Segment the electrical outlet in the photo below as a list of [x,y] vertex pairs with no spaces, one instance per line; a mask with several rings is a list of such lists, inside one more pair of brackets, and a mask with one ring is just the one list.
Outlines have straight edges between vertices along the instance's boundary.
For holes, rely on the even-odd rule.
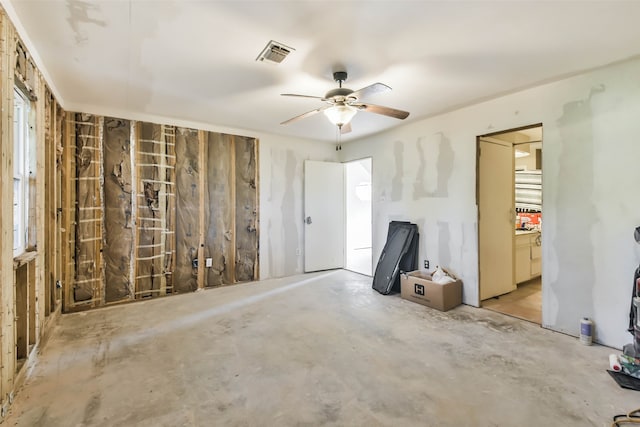
[[212,267],[212,258],[206,258],[205,261],[205,267],[209,268]]
[[429,264],[430,266],[429,260],[426,260],[425,258],[424,263],[424,268],[428,270],[429,268]]

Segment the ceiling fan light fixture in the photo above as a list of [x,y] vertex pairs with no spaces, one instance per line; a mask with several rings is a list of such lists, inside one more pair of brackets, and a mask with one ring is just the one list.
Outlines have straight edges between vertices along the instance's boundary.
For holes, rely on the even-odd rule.
[[339,105],[335,105],[325,110],[324,109],[324,113],[330,121],[333,124],[340,127],[350,122],[353,117],[354,117],[358,110],[350,105],[341,104]]

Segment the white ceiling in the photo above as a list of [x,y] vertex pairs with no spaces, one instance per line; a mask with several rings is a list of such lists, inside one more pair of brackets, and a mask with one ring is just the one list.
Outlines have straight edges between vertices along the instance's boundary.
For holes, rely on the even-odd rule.
[[[365,101],[412,112],[404,122],[413,121],[464,105],[640,54],[640,1],[285,1],[101,0],[1,0],[10,15],[25,29],[30,45],[66,109],[131,117],[146,115],[248,130],[330,141],[336,140],[335,128],[320,114],[283,127],[280,122],[323,105],[319,100],[281,97],[280,93],[297,93],[321,96],[334,86],[332,71],[345,69],[349,74],[348,87],[355,90],[378,81],[391,86],[394,91],[373,96]],[[399,125],[403,121],[360,111],[352,122],[353,132],[342,139],[357,138]],[[297,49],[280,65],[254,61],[262,49],[272,39]]]

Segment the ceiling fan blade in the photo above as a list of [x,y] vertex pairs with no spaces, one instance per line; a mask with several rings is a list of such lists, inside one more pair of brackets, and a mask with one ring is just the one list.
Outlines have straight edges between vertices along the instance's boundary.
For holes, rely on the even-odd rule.
[[409,112],[388,107],[381,106],[370,104],[358,104],[360,105],[355,105],[358,109],[369,112],[383,115],[399,119],[404,119],[409,116]]
[[304,118],[309,117],[325,110],[326,109],[331,107],[330,105],[326,105],[328,106],[321,107],[307,112],[300,115],[296,116],[281,123],[281,125],[286,125]]
[[353,96],[359,99],[363,97],[369,96],[378,93],[386,92],[391,90],[390,86],[380,83],[375,83],[365,87],[351,93],[350,96]]
[[287,93],[285,94],[281,94],[281,96],[297,97],[324,100],[324,97],[306,95],[296,94],[291,94]]
[[341,126],[340,131],[341,135],[342,134],[350,133],[352,130],[350,122]]

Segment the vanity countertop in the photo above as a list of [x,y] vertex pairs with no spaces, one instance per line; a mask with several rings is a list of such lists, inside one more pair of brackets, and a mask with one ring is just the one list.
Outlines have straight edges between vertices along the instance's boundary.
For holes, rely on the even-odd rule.
[[527,234],[540,233],[540,230],[536,230],[535,229],[531,230],[515,230],[515,235],[522,235]]

